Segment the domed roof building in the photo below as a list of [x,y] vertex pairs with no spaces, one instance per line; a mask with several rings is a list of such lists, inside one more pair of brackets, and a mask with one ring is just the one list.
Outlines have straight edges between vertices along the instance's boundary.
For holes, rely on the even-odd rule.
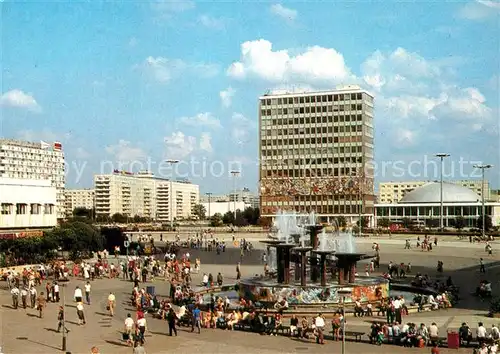
[[[376,204],[375,209],[376,213],[375,218],[376,222],[383,218],[391,220],[392,223],[402,223],[403,219],[410,219],[413,224],[418,226],[439,227],[441,216],[441,184],[438,182],[429,182],[408,192],[398,203],[384,204]],[[444,182],[442,185],[443,215],[443,221],[444,227],[454,227],[457,217],[463,217],[465,221],[466,227],[475,227],[477,219],[482,215],[482,199],[479,195],[469,188],[457,184]],[[485,214],[491,217],[493,225],[500,225],[500,203],[496,202],[485,202]]]
[[[399,204],[418,203],[440,203],[441,199],[441,187],[440,183],[434,182],[430,182],[408,193],[400,200]],[[481,198],[476,193],[470,189],[456,184],[448,183],[443,183],[443,203],[473,203],[480,202]]]

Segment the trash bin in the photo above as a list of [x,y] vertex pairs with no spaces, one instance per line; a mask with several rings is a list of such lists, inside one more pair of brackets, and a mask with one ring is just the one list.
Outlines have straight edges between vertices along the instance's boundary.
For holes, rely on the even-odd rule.
[[154,296],[155,294],[155,286],[147,286],[146,288],[146,292],[151,295]]
[[451,331],[447,333],[447,344],[449,349],[459,349],[460,344],[459,333],[457,332]]

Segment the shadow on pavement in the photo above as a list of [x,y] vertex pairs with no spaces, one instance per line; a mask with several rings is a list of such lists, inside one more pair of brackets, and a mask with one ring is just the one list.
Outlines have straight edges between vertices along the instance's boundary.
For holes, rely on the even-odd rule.
[[15,308],[11,305],[7,305],[3,304],[2,307],[5,308],[13,309]]
[[18,337],[15,339],[22,341],[27,341],[31,343],[39,345],[45,347],[53,349],[59,351],[62,349],[58,347],[56,347],[39,342],[32,340],[26,337]]
[[57,333],[57,330],[52,328],[43,328],[47,331]]
[[125,343],[119,341],[111,340],[105,340],[106,343],[117,346],[125,347],[129,347],[129,345]]

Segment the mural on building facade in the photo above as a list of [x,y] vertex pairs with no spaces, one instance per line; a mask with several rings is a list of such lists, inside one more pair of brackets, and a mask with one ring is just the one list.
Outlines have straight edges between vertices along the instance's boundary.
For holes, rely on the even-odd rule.
[[[338,287],[334,286],[324,288],[320,287],[308,287],[304,288],[294,287],[277,287],[249,284],[240,284],[240,288],[241,296],[248,298],[255,302],[274,303],[282,299],[286,299],[289,305],[300,304],[333,303],[339,302]],[[382,284],[361,286],[354,286],[350,297],[346,297],[346,302],[352,302],[358,299],[361,301],[376,301],[389,296],[389,286],[387,282]]]
[[287,195],[291,196],[308,195],[357,195],[361,193],[373,193],[373,180],[368,178],[346,177],[307,177],[299,179],[276,175],[261,179],[261,186],[262,194],[268,196],[278,196]]

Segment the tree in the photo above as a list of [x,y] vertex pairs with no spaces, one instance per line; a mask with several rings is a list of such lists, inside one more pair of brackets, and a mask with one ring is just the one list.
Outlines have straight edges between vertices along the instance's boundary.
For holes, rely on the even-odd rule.
[[382,218],[380,219],[379,219],[377,223],[379,227],[387,228],[390,227],[391,222],[390,221],[388,218]]
[[91,219],[93,215],[93,209],[90,209],[79,207],[76,208],[75,207],[72,213],[73,217],[82,217]]
[[462,216],[457,216],[454,221],[454,227],[459,230],[463,229],[466,225],[466,221],[464,217]]
[[[485,227],[485,231],[486,231],[490,230],[493,226],[491,217],[489,215],[485,215],[484,222]],[[477,228],[482,230],[483,226],[483,219],[482,215],[480,216],[479,216],[476,222],[476,226]]]
[[338,227],[343,228],[347,226],[347,221],[345,217],[346,216],[340,215],[338,216],[336,216],[335,219],[334,219],[338,226]]
[[235,220],[234,217],[234,212],[230,211],[229,211],[225,213],[222,218],[222,222],[227,225],[232,224],[234,225]]
[[128,218],[126,217],[128,216],[118,213],[116,213],[111,216],[111,220],[116,223],[126,223]]
[[193,208],[192,212],[193,214],[193,215],[197,216],[199,220],[202,220],[206,218],[206,209],[204,205],[202,204],[196,204]]
[[223,225],[223,217],[220,213],[216,213],[211,217],[211,221],[210,225],[213,227],[217,227]]
[[246,207],[248,208],[245,208],[242,214],[242,216],[246,221],[248,224],[253,225],[257,225],[259,224],[260,214],[260,209],[258,208]]
[[[361,222],[362,228],[367,228],[369,223],[369,218],[365,216],[362,216],[361,218]],[[356,223],[356,224],[359,228],[360,222],[360,221],[359,219]]]

